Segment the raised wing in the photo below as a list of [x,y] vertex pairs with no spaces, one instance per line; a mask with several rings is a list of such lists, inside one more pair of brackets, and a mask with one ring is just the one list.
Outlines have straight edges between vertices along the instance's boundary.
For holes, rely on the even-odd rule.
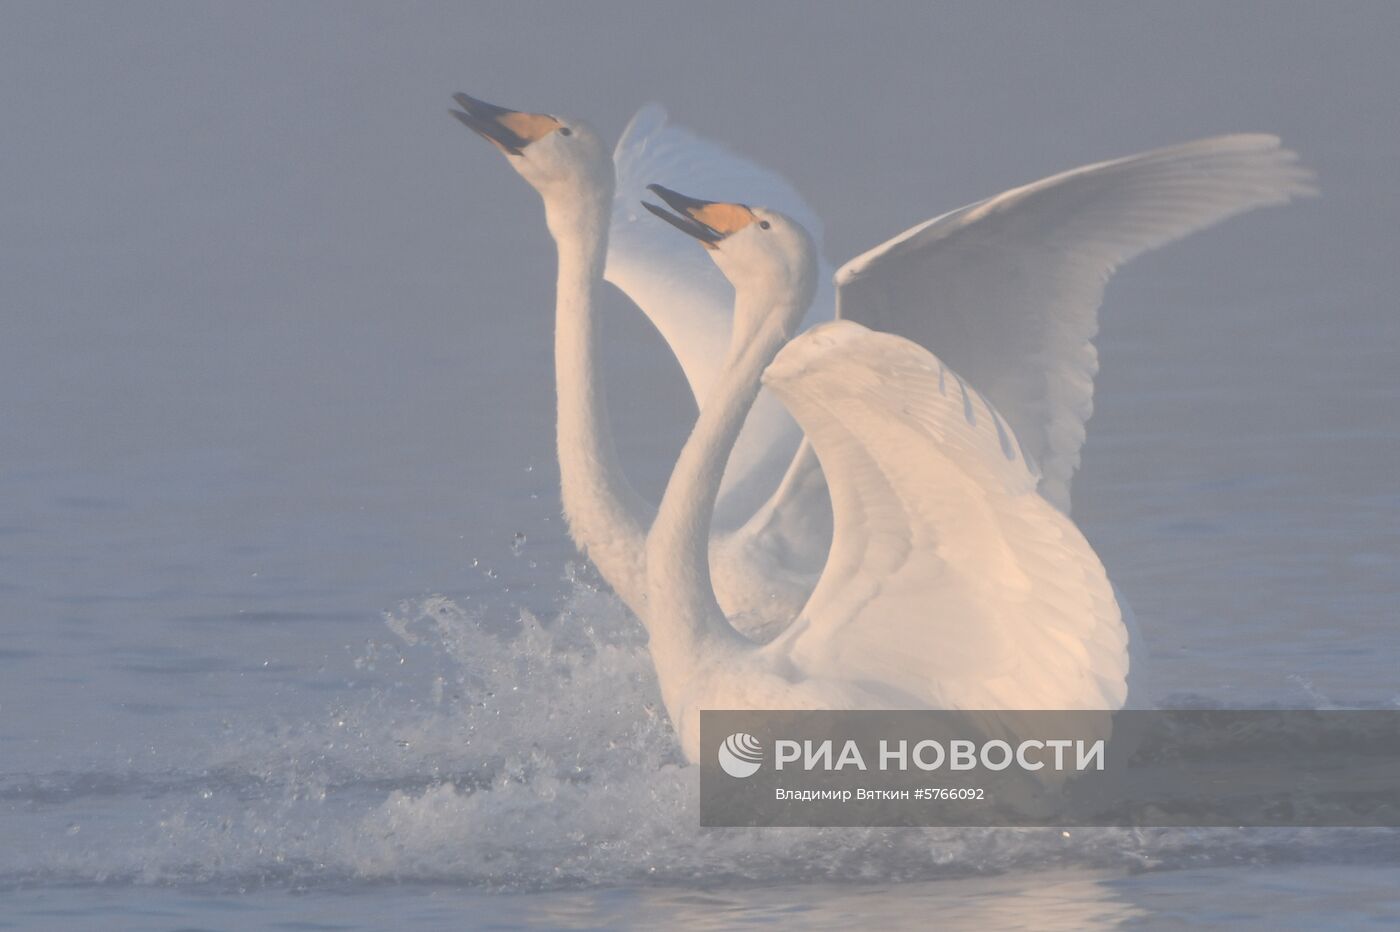
[[[670,231],[641,207],[642,199],[655,199],[645,188],[654,182],[707,198],[749,203],[779,210],[801,223],[812,235],[820,250],[822,224],[786,179],[668,121],[664,109],[652,103],[637,111],[615,149],[616,189],[605,278],[620,288],[649,318],[675,353],[697,402],[702,404],[724,361],[728,347],[734,297],[731,285],[695,243]],[[756,401],[729,461],[715,518],[718,527],[730,528],[748,518],[771,494],[787,468],[801,436],[781,406],[764,393]],[[814,319],[830,319],[834,298],[829,290],[819,294],[812,311]],[[820,281],[831,281],[831,269],[823,262]]]
[[934,352],[986,396],[1006,418],[1033,461],[1040,463],[1042,495],[1068,513],[1071,481],[1080,457],[1098,364],[1093,340],[1105,283],[1118,266],[1141,253],[1242,212],[1311,192],[1309,172],[1271,135],[1230,135],[1188,143],[1068,171],[932,219],[848,262],[836,275],[838,316],[909,337]]
[[676,354],[697,399],[701,399],[721,367],[728,344],[734,289],[693,241],[671,234],[640,206],[644,199],[656,200],[645,187],[655,182],[703,197],[763,205],[784,212],[804,225],[820,245],[821,223],[784,178],[668,121],[665,110],[652,103],[636,112],[618,143],[614,155],[616,187],[605,278],[617,286],[649,317]]
[[834,533],[830,556],[812,597],[794,625],[766,648],[789,657],[802,676],[876,684],[931,707],[979,709],[1111,709],[1123,705],[1128,667],[1127,634],[1111,585],[1097,556],[1070,520],[1036,493],[1038,475],[998,411],[965,380],[916,343],[842,320],[814,328],[787,345],[763,377],[805,429],[825,472],[834,511]]

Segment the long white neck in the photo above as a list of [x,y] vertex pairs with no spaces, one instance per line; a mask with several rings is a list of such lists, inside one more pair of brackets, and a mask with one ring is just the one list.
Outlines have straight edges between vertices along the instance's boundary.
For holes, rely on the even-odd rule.
[[[741,291],[736,298],[736,320],[765,318],[752,334],[735,334],[723,371],[707,396],[696,423],[675,464],[647,542],[648,604],[643,618],[650,636],[650,647],[663,695],[674,722],[678,716],[673,702],[683,691],[689,675],[709,654],[747,645],[728,623],[715,597],[711,581],[708,547],[713,511],[727,459],[760,388],[760,375],[789,337],[779,320],[797,318],[797,314],[773,313],[774,298],[766,295],[747,295]],[[763,315],[748,313],[763,308]]]
[[646,505],[627,482],[615,450],[603,397],[603,384],[597,366],[595,295],[603,276],[612,196],[611,184],[601,184],[564,202],[546,200],[547,221],[558,250],[555,347],[557,406],[557,443],[563,507],[574,541],[631,609],[640,615],[646,599],[644,536],[648,513]]

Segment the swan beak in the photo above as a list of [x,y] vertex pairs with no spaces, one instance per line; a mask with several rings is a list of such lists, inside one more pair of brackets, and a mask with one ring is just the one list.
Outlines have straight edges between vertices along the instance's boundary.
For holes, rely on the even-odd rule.
[[458,92],[452,97],[461,109],[453,109],[449,111],[460,122],[495,145],[508,155],[519,156],[524,148],[560,127],[560,121],[547,115],[515,111],[493,105]]
[[699,241],[708,249],[716,249],[723,239],[753,222],[756,218],[748,207],[741,204],[705,201],[689,197],[657,184],[652,184],[647,187],[676,212],[672,213],[656,205],[643,201],[643,205],[651,212]]

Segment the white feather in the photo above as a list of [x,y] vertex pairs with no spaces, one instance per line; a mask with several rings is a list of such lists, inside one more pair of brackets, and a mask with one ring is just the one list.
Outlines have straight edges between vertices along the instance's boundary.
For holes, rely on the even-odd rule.
[[908,340],[841,320],[815,328],[789,343],[763,378],[795,415],[812,442],[827,477],[836,515],[830,560],[798,623],[768,649],[784,654],[809,677],[878,683],[931,707],[980,709],[1117,708],[1124,702],[1129,664],[1126,629],[1104,567],[1072,522],[1035,492],[1038,478],[995,408],[932,354]]
[[[646,315],[674,352],[698,404],[715,382],[729,344],[734,296],[733,288],[695,244],[669,234],[641,206],[642,199],[656,200],[645,188],[654,182],[708,198],[766,206],[796,219],[813,237],[821,255],[821,221],[785,178],[671,122],[659,104],[642,107],[631,120],[614,150],[616,185],[605,279],[619,287]],[[773,493],[798,447],[801,434],[781,406],[764,392],[753,408],[727,465],[716,516],[716,527],[729,530],[750,518]],[[821,261],[821,289],[803,326],[831,318],[835,302],[831,266]],[[825,509],[820,501],[793,503],[803,508]]]
[[1070,480],[1079,462],[1098,364],[1094,342],[1105,284],[1119,266],[1144,252],[1250,209],[1282,203],[1312,191],[1309,174],[1274,136],[1240,134],[1202,140],[1070,170],[929,220],[848,262],[837,273],[839,316],[914,339],[952,366],[1001,410],[1042,470],[1041,492],[1063,510],[1070,509]]

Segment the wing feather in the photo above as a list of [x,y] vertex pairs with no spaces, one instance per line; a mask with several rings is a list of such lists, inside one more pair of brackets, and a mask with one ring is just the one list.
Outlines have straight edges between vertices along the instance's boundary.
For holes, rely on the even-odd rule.
[[1078,465],[1099,361],[1093,344],[1104,287],[1116,268],[1141,253],[1248,210],[1281,203],[1312,191],[1309,174],[1273,135],[1241,134],[1201,140],[1071,170],[926,221],[845,264],[837,273],[838,316],[911,338],[935,353],[989,398],[1042,469],[1041,493],[1065,512],[1070,508],[1070,481]]
[[[614,154],[616,184],[605,278],[623,291],[654,324],[678,360],[698,405],[702,402],[719,373],[728,348],[734,299],[733,288],[697,244],[668,230],[640,206],[648,184],[657,183],[703,198],[749,203],[775,209],[799,221],[812,235],[820,253],[822,223],[785,178],[669,121],[663,108],[652,103],[637,111],[619,141]],[[802,437],[782,406],[763,392],[752,409],[728,462],[715,518],[717,527],[731,529],[748,519],[768,499],[789,466]],[[831,268],[823,261],[820,270],[821,289],[808,320],[831,319],[834,305]]]
[[616,183],[605,278],[620,288],[656,326],[675,353],[698,400],[712,382],[727,350],[733,303],[733,288],[703,251],[686,238],[668,232],[641,207],[643,199],[655,200],[645,187],[655,182],[703,198],[751,203],[776,209],[799,221],[820,245],[821,222],[785,179],[670,121],[663,107],[649,103],[634,115],[613,152]]
[[804,675],[878,684],[935,707],[1024,709],[1118,708],[1126,696],[1127,635],[1111,585],[1097,556],[1070,520],[1036,493],[1038,475],[994,408],[925,349],[908,340],[838,320],[793,339],[765,374],[765,383],[781,398],[806,432],[819,458],[831,492],[835,529],[828,563],[798,622],[768,648],[785,654]]

